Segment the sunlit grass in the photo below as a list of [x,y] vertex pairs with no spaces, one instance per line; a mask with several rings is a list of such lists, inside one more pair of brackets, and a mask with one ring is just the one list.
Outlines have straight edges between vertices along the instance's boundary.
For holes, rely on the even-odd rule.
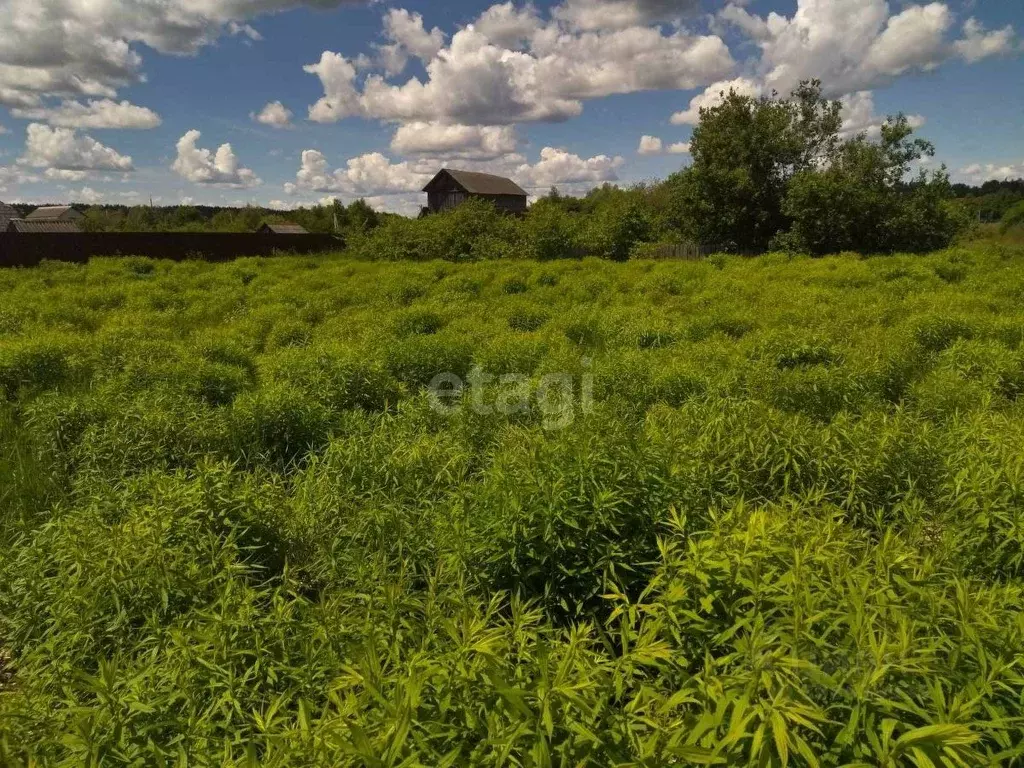
[[[1019,765],[1024,757],[1024,613],[1024,248],[990,240],[923,257],[715,258],[706,262],[498,261],[471,264],[355,262],[340,257],[246,260],[224,265],[118,260],[0,272],[0,765],[245,765],[312,766]],[[521,410],[433,407],[424,387],[440,372],[468,379],[476,368],[496,376],[519,374],[532,386],[561,373],[574,384],[570,418],[554,425],[535,397]],[[480,389],[481,402],[493,405],[503,392],[498,378]]]

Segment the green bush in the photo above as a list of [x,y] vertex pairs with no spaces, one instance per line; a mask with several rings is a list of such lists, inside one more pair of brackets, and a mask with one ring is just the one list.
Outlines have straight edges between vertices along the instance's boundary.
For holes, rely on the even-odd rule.
[[473,501],[479,517],[479,542],[471,542],[471,557],[494,586],[541,602],[554,617],[571,618],[601,606],[601,595],[613,581],[633,589],[646,580],[655,550],[659,516],[664,513],[653,500],[658,490],[644,482],[654,468],[642,445],[622,438],[614,420],[599,425],[596,419],[552,440],[527,440],[497,455]]
[[973,326],[967,321],[961,318],[937,315],[923,318],[918,322],[914,332],[915,339],[922,349],[929,352],[940,352],[950,347],[959,339],[972,339],[975,333]]
[[428,335],[436,333],[443,328],[446,323],[445,318],[438,313],[427,309],[415,309],[406,311],[398,315],[395,325],[395,334],[402,338],[413,335]]
[[323,404],[310,400],[299,389],[282,384],[259,389],[236,400],[231,413],[231,431],[240,454],[255,460],[265,456],[270,462],[290,463],[322,448],[327,442],[331,427],[331,413]]
[[508,320],[509,327],[513,330],[523,332],[533,332],[539,330],[549,321],[550,317],[547,312],[527,306],[516,307],[509,315]]
[[1024,202],[1021,202],[1012,208],[1006,211],[1001,221],[1000,228],[1004,234],[1016,227],[1024,226]]
[[441,260],[459,262],[513,257],[517,251],[520,225],[518,221],[501,213],[489,202],[482,200],[471,200],[452,210],[415,220],[394,217],[365,237],[354,241],[351,249],[356,257],[367,259],[427,261]]
[[54,389],[71,380],[76,374],[76,369],[84,362],[77,353],[74,339],[56,337],[30,340],[20,340],[0,345],[0,389],[9,400],[15,398],[20,390],[35,392]]
[[335,412],[358,408],[373,412],[386,410],[388,406],[396,404],[400,398],[397,381],[389,376],[380,362],[367,359],[356,351],[342,346],[324,344],[301,350],[287,350],[263,361],[259,377],[268,382],[285,385],[302,392],[309,401],[315,402]]
[[414,337],[393,343],[386,352],[385,364],[387,371],[399,381],[412,386],[426,386],[437,376],[443,374],[452,374],[463,377],[469,372],[472,360],[472,352],[465,343],[444,335]]
[[[777,238],[775,246],[805,251],[815,255],[856,251],[871,253],[926,252],[949,246],[957,235],[968,227],[967,214],[951,203],[952,192],[947,175],[941,171],[934,174],[922,173],[911,185],[903,184],[912,159],[935,152],[927,142],[909,140],[912,130],[904,116],[886,124],[880,141],[874,142],[862,136],[846,142],[824,168],[809,168],[795,175],[789,184],[782,210],[792,221],[790,229]],[[946,270],[947,276],[956,276],[957,270]]]
[[[720,264],[563,259],[531,263],[525,239],[508,238],[514,263],[475,257],[490,233],[442,216],[407,225],[403,250],[424,228],[458,226],[444,237],[468,250],[465,263],[283,257],[224,264],[105,260],[0,273],[0,765],[521,765],[638,766],[703,765],[1018,765],[1021,761],[1024,574],[1024,250],[978,242],[926,256],[725,258]],[[555,228],[639,204],[668,205],[656,189],[604,189],[581,200],[547,197]],[[424,387],[439,373],[456,373],[469,387],[442,410]],[[532,227],[529,217],[496,221],[514,234]],[[392,225],[387,223],[354,239],[356,251]],[[669,224],[652,215],[652,237]]]
[[542,200],[532,206],[524,222],[524,237],[532,247],[531,257],[543,261],[574,257],[579,251],[578,224],[568,212],[552,201]]

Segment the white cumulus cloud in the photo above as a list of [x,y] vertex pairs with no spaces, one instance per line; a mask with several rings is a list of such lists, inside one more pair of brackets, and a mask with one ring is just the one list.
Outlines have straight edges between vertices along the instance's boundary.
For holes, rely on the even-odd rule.
[[978,185],[991,180],[1001,181],[1006,180],[1024,179],[1024,160],[1018,163],[974,163],[960,169],[957,174],[960,179],[968,183]]
[[388,75],[397,75],[406,69],[410,55],[424,62],[428,62],[444,47],[445,35],[437,26],[428,32],[425,27],[422,15],[402,9],[393,8],[384,16],[384,33],[390,44],[376,46],[379,60]]
[[300,207],[296,201],[292,201],[276,199],[273,199],[268,202],[267,207],[273,210],[284,211],[289,211]]
[[[842,138],[851,138],[864,132],[870,139],[877,139],[881,134],[881,129],[887,118],[876,114],[873,93],[869,91],[859,91],[842,98],[842,117],[843,121],[840,134]],[[920,115],[908,115],[907,120],[911,128],[917,129],[925,125],[926,119]]]
[[413,122],[400,125],[395,133],[390,147],[394,152],[404,155],[442,156],[453,159],[493,159],[514,153],[519,145],[514,126],[473,126],[423,122]]
[[532,38],[534,34],[542,28],[543,22],[535,7],[531,5],[520,7],[510,2],[494,5],[484,11],[474,24],[476,30],[494,44],[504,48],[518,48]]
[[0,166],[0,191],[6,191],[12,187],[27,183],[32,183],[38,181],[37,177],[30,173],[26,173],[23,167],[16,166]]
[[241,166],[238,159],[229,143],[222,144],[215,152],[196,146],[202,134],[197,130],[190,130],[176,143],[177,155],[171,169],[187,180],[199,184],[220,185],[234,187],[252,187],[263,183],[252,170]]
[[71,199],[77,202],[88,204],[95,204],[101,202],[103,195],[90,187],[86,186],[79,190],[71,192]]
[[45,168],[44,177],[49,180],[58,181],[67,181],[76,182],[85,180],[89,176],[89,172],[54,168]]
[[1009,54],[1013,51],[1016,35],[1012,26],[1007,26],[1001,29],[987,32],[982,24],[975,18],[970,18],[965,23],[963,29],[964,37],[953,44],[957,54],[970,64],[992,56]]
[[43,96],[116,98],[117,89],[144,80],[142,46],[167,54],[194,54],[224,34],[239,34],[257,40],[260,33],[244,22],[258,15],[277,12],[305,5],[319,8],[336,7],[357,0],[0,0],[3,22],[0,26],[0,102],[8,106],[37,107]]
[[12,113],[15,117],[46,122],[57,127],[95,129],[152,129],[161,125],[162,121],[159,115],[151,109],[135,105],[125,100],[118,102],[111,99],[90,100],[86,103],[70,100],[63,101],[59,106],[23,108],[12,108]]
[[309,118],[315,122],[326,123],[334,122],[349,117],[360,115],[363,109],[356,83],[357,70],[354,64],[342,55],[331,51],[324,51],[319,62],[303,67],[304,71],[317,76],[320,80],[324,90],[324,96],[309,108]]
[[[323,52],[320,61],[304,68],[321,79],[325,96],[310,108],[310,119],[325,123],[356,116],[390,121],[492,126],[534,121],[559,121],[580,115],[586,100],[647,90],[696,88],[731,73],[735,63],[724,41],[716,35],[693,35],[680,28],[667,33],[661,27],[639,25],[593,29],[578,28],[554,17],[543,21],[533,8],[519,9],[507,4],[486,10],[477,23],[457,31],[446,46],[438,29],[428,33],[417,15],[390,13],[387,36],[395,40],[395,54],[408,51],[424,60],[426,78],[413,77],[395,84],[387,78],[405,65],[400,60],[385,62],[385,74],[373,73],[360,78],[361,60],[352,60],[332,51]],[[610,4],[633,7],[633,0]]]
[[516,169],[513,178],[527,189],[537,190],[559,185],[596,184],[618,180],[617,170],[624,164],[624,158],[600,155],[585,159],[564,149],[545,147],[541,152],[539,162],[533,165],[525,164]]
[[690,150],[690,142],[679,142],[666,145],[661,138],[648,135],[642,136],[637,150],[638,154],[646,156],[668,154],[689,154]]
[[320,192],[335,192],[354,197],[360,197],[420,191],[437,171],[426,164],[407,162],[394,163],[381,153],[370,153],[349,159],[345,167],[330,171],[325,155],[317,150],[302,151],[300,168],[294,185],[287,190],[293,193],[298,189]]
[[657,155],[663,153],[663,142],[660,138],[644,134],[641,138],[638,149],[638,154],[645,155]]
[[[395,162],[380,153],[370,153],[349,159],[343,167],[332,170],[323,152],[311,149],[303,152],[296,180],[285,185],[286,194],[293,195],[306,191],[335,194],[348,198],[389,198],[405,195],[405,208],[415,201],[422,205],[421,190],[434,177],[441,166],[435,161],[427,160]],[[509,155],[494,161],[461,161],[459,165],[462,169],[510,176],[526,190],[544,190],[556,185],[585,190],[600,183],[618,181],[617,171],[624,165],[624,158],[604,155],[585,158],[564,149],[544,147],[537,163],[530,164],[517,155]]]
[[827,93],[839,96],[881,85],[906,72],[932,70],[955,53],[949,34],[955,17],[947,4],[939,2],[905,6],[896,14],[887,0],[798,0],[795,12],[789,17],[774,12],[765,17],[754,15],[739,3],[730,3],[717,17],[735,26],[761,49],[757,69],[767,92],[774,89],[787,94],[803,79],[820,78]]
[[276,128],[287,128],[292,126],[291,120],[294,114],[279,101],[267,103],[260,112],[252,115],[252,119],[261,124]]
[[60,171],[94,171],[98,170],[121,171],[131,171],[135,168],[131,157],[119,154],[116,150],[104,145],[87,135],[80,135],[74,129],[49,127],[43,124],[33,123],[28,126],[25,151],[20,162],[38,168],[51,168]]
[[679,21],[696,10],[699,5],[698,0],[566,0],[563,4],[554,8],[556,17],[579,29],[588,30],[628,27],[668,21]]

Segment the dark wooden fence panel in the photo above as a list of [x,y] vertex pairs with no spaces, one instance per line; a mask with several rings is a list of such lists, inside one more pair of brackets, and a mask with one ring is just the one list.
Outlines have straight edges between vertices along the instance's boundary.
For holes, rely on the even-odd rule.
[[283,235],[243,233],[0,233],[0,267],[34,266],[45,260],[83,263],[94,257],[137,256],[174,260],[199,259],[209,261],[226,261],[249,256],[269,256],[278,252],[309,254],[341,249],[345,245],[341,239],[326,234]]

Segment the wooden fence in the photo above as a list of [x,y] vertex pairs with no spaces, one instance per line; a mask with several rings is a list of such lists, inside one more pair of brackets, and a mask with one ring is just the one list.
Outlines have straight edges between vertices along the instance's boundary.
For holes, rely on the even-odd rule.
[[308,254],[339,250],[344,247],[344,241],[332,235],[321,234],[283,235],[250,233],[0,233],[0,267],[29,267],[38,265],[43,260],[83,263],[95,257],[140,256],[179,261],[194,259],[218,262],[249,256],[270,256],[276,253]]

